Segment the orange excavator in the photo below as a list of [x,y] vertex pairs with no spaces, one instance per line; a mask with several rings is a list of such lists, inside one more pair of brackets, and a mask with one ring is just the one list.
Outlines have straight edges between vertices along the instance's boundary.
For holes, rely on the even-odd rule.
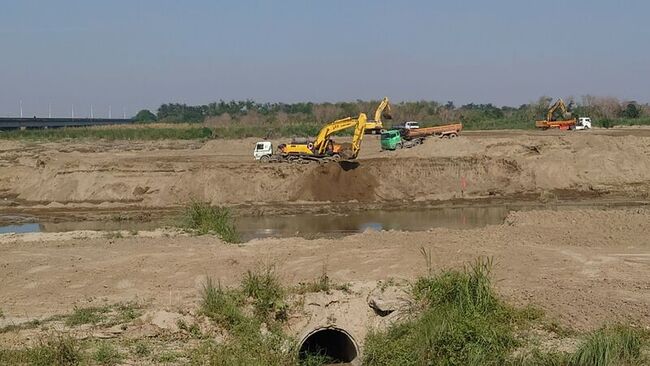
[[[536,127],[544,129],[554,128],[558,128],[562,130],[567,130],[576,125],[576,119],[572,118],[568,108],[564,101],[560,98],[547,110],[546,120],[536,121]],[[560,119],[555,118],[555,114],[557,111],[561,111]]]

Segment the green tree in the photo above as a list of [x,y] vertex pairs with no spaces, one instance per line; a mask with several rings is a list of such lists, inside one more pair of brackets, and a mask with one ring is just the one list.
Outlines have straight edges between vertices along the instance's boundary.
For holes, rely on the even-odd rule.
[[150,111],[146,109],[143,109],[138,112],[134,118],[135,122],[153,122],[157,120],[157,118],[155,114]]
[[640,109],[636,104],[637,103],[629,103],[626,108],[623,112],[623,116],[626,118],[633,118],[631,119],[639,118],[641,114],[641,110]]

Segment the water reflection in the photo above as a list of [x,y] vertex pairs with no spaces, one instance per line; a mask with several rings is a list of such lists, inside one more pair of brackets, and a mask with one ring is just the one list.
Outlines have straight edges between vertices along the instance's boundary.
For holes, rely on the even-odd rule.
[[[506,206],[486,207],[441,208],[410,210],[378,210],[353,212],[346,215],[322,215],[306,214],[291,216],[273,216],[237,217],[235,225],[245,241],[255,238],[300,236],[305,237],[333,237],[368,231],[396,230],[411,231],[422,231],[438,227],[444,227],[458,229],[466,229],[501,223],[510,209]],[[0,226],[0,233],[51,232],[60,232],[80,230],[127,231],[153,230],[161,227],[172,226],[173,220],[169,218],[155,221],[100,221],[46,222],[4,226]]]
[[373,211],[356,212],[346,215],[307,215],[283,216],[240,217],[236,221],[236,225],[245,240],[256,238],[274,236],[332,236],[363,232],[367,230],[379,231],[384,230],[421,231],[437,227],[464,229],[480,227],[488,225],[501,223],[509,212],[509,208],[505,206],[489,207],[441,208],[423,210]]
[[0,234],[13,233],[23,233],[38,232],[42,231],[41,225],[37,223],[27,223],[25,224],[10,225],[4,226],[0,226]]

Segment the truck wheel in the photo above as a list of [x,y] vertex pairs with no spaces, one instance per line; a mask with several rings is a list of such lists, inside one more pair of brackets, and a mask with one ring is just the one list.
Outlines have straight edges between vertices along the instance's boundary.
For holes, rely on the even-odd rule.
[[397,146],[399,149],[403,149],[404,147],[403,143],[401,142],[397,144]]
[[270,156],[266,155],[265,155],[261,157],[260,158],[260,162],[265,163],[269,163],[270,161]]
[[453,134],[449,134],[449,138],[452,139],[458,136],[457,135],[456,133],[455,133],[451,133]]

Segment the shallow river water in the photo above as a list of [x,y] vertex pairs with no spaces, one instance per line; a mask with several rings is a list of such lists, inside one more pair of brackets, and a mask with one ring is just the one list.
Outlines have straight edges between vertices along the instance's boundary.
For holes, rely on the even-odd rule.
[[[432,208],[424,209],[378,210],[354,211],[344,215],[338,214],[318,214],[243,216],[235,218],[235,224],[244,241],[257,238],[298,236],[309,238],[342,236],[372,230],[380,231],[385,230],[422,231],[438,227],[461,229],[467,229],[502,223],[511,210],[528,210],[536,208],[553,209],[564,209],[577,207],[573,205],[558,206],[533,204],[529,205],[502,205]],[[13,232],[17,233],[40,232],[61,232],[79,230],[95,230],[110,231],[125,230],[129,231],[150,230],[173,225],[173,218],[166,218],[149,221],[122,220],[43,222],[37,218],[23,217],[16,217],[15,224],[0,226],[0,234]],[[606,208],[612,205],[587,205],[591,208]],[[578,207],[585,208],[585,204]]]

